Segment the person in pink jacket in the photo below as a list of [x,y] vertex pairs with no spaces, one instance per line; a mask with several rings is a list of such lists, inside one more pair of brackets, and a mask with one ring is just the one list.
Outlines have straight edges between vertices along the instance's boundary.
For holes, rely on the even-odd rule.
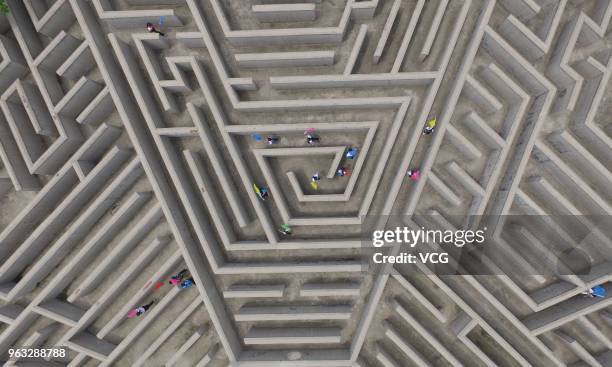
[[418,181],[420,179],[421,173],[419,169],[410,169],[409,171],[408,169],[407,175],[410,179],[414,181]]
[[182,280],[187,272],[187,269],[183,269],[177,274],[172,276],[169,281],[169,284],[174,285],[179,285]]

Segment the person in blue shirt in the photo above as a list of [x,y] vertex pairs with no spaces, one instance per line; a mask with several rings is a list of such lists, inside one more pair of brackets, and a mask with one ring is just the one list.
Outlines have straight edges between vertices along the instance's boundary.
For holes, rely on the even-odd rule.
[[260,196],[264,201],[269,195],[269,191],[266,187],[262,187],[260,190],[261,194]]
[[581,293],[587,297],[593,298],[595,297],[600,298],[604,298],[607,294],[607,292],[605,288],[599,285],[593,287]]
[[345,155],[346,158],[349,159],[354,159],[356,156],[358,152],[357,148],[349,148]]
[[183,280],[180,285],[181,288],[184,289],[188,288],[195,284],[193,277],[190,277],[190,278]]
[[260,187],[255,184],[253,184],[254,189],[256,193],[260,199],[265,201],[265,199],[269,196],[269,192],[267,188],[265,187]]

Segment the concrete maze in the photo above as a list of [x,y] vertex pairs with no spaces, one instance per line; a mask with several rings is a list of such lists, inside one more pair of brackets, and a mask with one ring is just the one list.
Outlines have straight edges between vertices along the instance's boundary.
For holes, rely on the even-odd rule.
[[[572,249],[576,228],[592,226],[593,216],[612,215],[612,94],[607,86],[612,72],[611,0],[7,0],[10,12],[0,15],[0,360],[6,366],[123,366],[342,367],[479,366],[612,367],[612,297],[588,298],[579,293],[598,284],[612,293],[612,240],[606,230],[595,230],[580,247],[593,264],[589,272],[537,272],[549,258],[545,242],[553,237],[557,251]],[[364,216],[401,216],[404,225],[419,228],[419,216],[433,218],[436,229],[475,229],[482,215],[496,216],[485,224],[503,250],[485,261],[498,271],[497,275],[438,275],[421,263],[409,276],[398,265],[387,264],[364,271],[361,233]],[[9,348],[66,348],[64,359],[9,359]],[[184,290],[167,284],[169,276],[186,267],[197,285]],[[143,316],[126,318],[131,308],[157,300]],[[436,117],[435,133],[422,135],[424,123]],[[528,218],[540,217],[548,231],[535,230]],[[305,132],[312,128],[320,141],[307,145]],[[266,201],[259,199],[253,185],[270,190]],[[418,167],[421,179],[412,181],[405,173]],[[355,159],[345,159],[347,148],[358,148]],[[317,191],[311,185],[311,175],[320,173]],[[166,35],[146,31],[148,21]],[[292,228],[291,236],[278,231],[284,223]],[[267,144],[266,137],[278,137],[277,144]],[[338,177],[341,166],[351,174]]]

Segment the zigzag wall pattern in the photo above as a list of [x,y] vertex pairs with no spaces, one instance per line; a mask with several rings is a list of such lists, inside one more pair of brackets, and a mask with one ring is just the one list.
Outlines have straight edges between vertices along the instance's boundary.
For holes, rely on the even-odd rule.
[[[581,298],[582,290],[598,284],[612,292],[612,240],[601,230],[585,240],[584,249],[595,262],[591,273],[520,277],[505,268],[507,258],[531,274],[546,260],[543,235],[522,222],[506,223],[506,215],[572,216],[571,223],[547,222],[561,251],[573,241],[572,226],[592,226],[588,215],[612,215],[612,145],[608,83],[612,69],[610,26],[612,2],[608,0],[285,0],[7,0],[11,12],[0,16],[0,356],[5,365],[90,366],[399,367],[404,366],[612,366],[612,298]],[[417,276],[406,276],[399,265],[362,272],[360,227],[367,215],[403,215],[408,226],[419,227],[418,215],[430,215],[439,229],[477,228],[481,217],[505,250],[486,260],[500,276],[443,276],[420,264]],[[66,359],[28,363],[6,356],[13,346],[67,348]],[[184,267],[193,275],[197,290],[153,286]],[[154,307],[137,320],[124,318],[129,310],[155,297]],[[423,123],[434,116],[438,122],[434,135],[421,134]],[[312,128],[321,139],[315,146],[306,145],[304,131]],[[262,202],[252,184],[269,187],[270,198]],[[360,149],[357,158],[349,162],[342,157],[349,146]],[[275,146],[252,138],[256,135],[281,137]],[[315,171],[323,176],[318,191],[308,185]],[[422,178],[414,182],[406,178],[407,170],[418,167]],[[283,222],[294,228],[291,237],[277,231]],[[336,170],[349,164],[350,176],[336,177]],[[146,32],[148,21],[167,34]]]

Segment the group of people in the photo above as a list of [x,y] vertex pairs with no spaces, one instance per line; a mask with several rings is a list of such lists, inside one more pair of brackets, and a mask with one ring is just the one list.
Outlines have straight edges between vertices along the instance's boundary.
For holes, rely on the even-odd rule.
[[[320,140],[319,136],[315,133],[315,128],[310,128],[304,131],[307,144],[312,145],[317,144]],[[433,133],[436,127],[437,119],[434,118],[427,121],[424,126],[422,131],[423,135],[429,135]],[[269,190],[265,187],[260,187],[254,184],[254,188],[256,193],[261,200],[265,200],[269,195]],[[315,172],[311,177],[310,185],[314,190],[318,190],[321,179],[319,172]],[[420,169],[416,168],[412,168],[407,171],[407,176],[414,181],[419,181],[421,174]],[[350,147],[346,152],[344,156],[347,160],[352,160],[358,156],[358,149],[354,147]],[[292,235],[292,228],[287,224],[282,224],[279,231],[282,235]],[[267,144],[272,145],[278,144],[281,139],[277,136],[271,135],[266,137]],[[337,175],[341,177],[350,175],[350,171],[344,166],[342,166],[337,169]],[[252,134],[256,141],[264,140],[260,134]]]
[[[312,145],[316,144],[320,142],[320,138],[316,133],[314,128],[307,128],[304,132],[307,144]],[[270,195],[268,188],[258,186],[257,184],[253,184],[254,190],[258,197],[264,202]],[[310,185],[314,190],[318,190],[319,184],[321,180],[321,176],[319,172],[315,172],[311,177]],[[349,147],[344,156],[348,160],[353,160],[358,154],[358,149],[354,147]],[[280,137],[274,135],[266,136],[265,140],[268,145],[274,145],[280,143]],[[292,228],[287,224],[282,224],[280,227],[279,232],[284,235],[292,235]],[[346,167],[342,166],[337,169],[337,175],[341,177],[350,175],[349,171]],[[252,137],[257,141],[261,141],[265,139],[259,134],[253,134]]]
[[[269,192],[268,188],[264,187],[260,187],[256,184],[253,184],[254,189],[259,198],[263,201],[265,201],[269,196]],[[279,230],[280,233],[284,235],[291,235],[292,231],[291,227],[287,224],[282,224]]]
[[[348,160],[352,160],[356,157],[358,153],[358,149],[354,147],[350,147],[345,154],[345,158]],[[346,167],[342,166],[338,168],[337,172],[338,176],[342,177],[347,176],[351,173],[350,172]]]
[[[422,131],[423,135],[429,135],[433,133],[435,129],[437,123],[437,119],[433,117],[433,119],[428,120],[425,124]],[[407,176],[413,181],[417,181],[419,180],[421,176],[421,172],[419,168],[410,168],[407,172]]]
[[[171,285],[176,286],[182,289],[186,289],[189,288],[195,284],[193,277],[186,277],[188,270],[184,268],[175,275],[171,276],[168,282]],[[128,318],[131,318],[139,316],[145,313],[157,300],[156,297],[147,304],[139,306],[131,310],[127,315]],[[165,283],[158,283],[155,288],[158,289]]]
[[[306,141],[310,146],[317,143],[321,140],[315,133],[315,128],[309,128],[304,133],[306,137]],[[433,133],[437,123],[437,118],[429,119],[423,128],[423,134],[428,135]],[[415,181],[419,180],[421,174],[419,168],[412,168],[407,171],[407,175],[411,180]],[[146,28],[149,33],[157,33],[164,37],[166,34],[160,31],[151,23],[147,23]],[[311,187],[317,191],[320,178],[317,172],[311,177]],[[264,200],[269,194],[267,188],[263,187],[258,190],[256,186],[256,190],[261,199]],[[267,136],[266,140],[269,145],[279,144],[280,138],[276,136]],[[338,168],[337,173],[340,177],[348,176],[350,172],[346,167],[342,166]],[[347,152],[345,156],[348,159],[353,159],[357,154],[357,148],[350,148]],[[257,134],[253,134],[254,138],[259,141],[261,139],[261,135]]]
[[[304,136],[305,134],[307,144],[311,145],[316,144],[320,141],[320,137],[315,132],[315,128],[309,128],[304,131]],[[264,200],[269,197],[269,192],[268,188],[258,186],[254,183],[254,189],[256,193],[261,200]],[[321,179],[319,172],[315,172],[311,177],[310,185],[314,190],[318,190]],[[358,153],[358,149],[354,147],[350,147],[345,153],[345,157],[348,161],[354,159]],[[280,137],[273,135],[268,135],[265,140],[267,144],[272,145],[278,144],[280,141]],[[337,169],[337,175],[341,177],[350,175],[350,171],[346,167],[342,166]],[[257,141],[262,141],[263,137],[259,134],[252,134],[253,138]]]
[[185,289],[190,287],[195,284],[193,277],[188,277],[190,278],[185,279],[185,275],[186,275],[188,271],[187,269],[183,269],[178,273],[170,278],[169,282],[168,283],[172,285],[175,285],[181,288]]
[[[309,128],[305,130],[304,134],[306,138],[306,142],[311,145],[318,143],[320,139],[315,133],[315,128]],[[266,138],[266,143],[269,145],[274,145],[280,143],[280,137],[273,135],[267,135]],[[251,135],[257,142],[263,140],[262,136],[256,133]]]

